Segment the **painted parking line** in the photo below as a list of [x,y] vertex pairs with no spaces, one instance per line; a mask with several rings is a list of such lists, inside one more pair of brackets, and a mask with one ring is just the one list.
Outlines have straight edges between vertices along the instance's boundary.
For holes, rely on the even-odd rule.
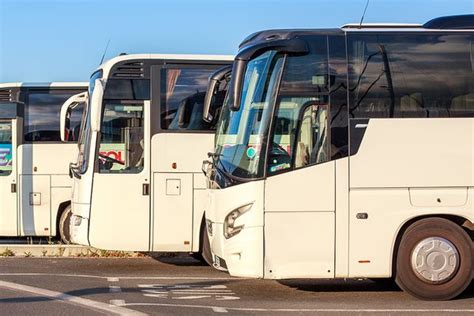
[[238,300],[240,299],[232,290],[228,289],[226,285],[216,284],[218,285],[206,285],[184,284],[175,284],[171,285],[163,284],[139,284],[137,288],[140,288],[143,295],[147,297],[152,297],[162,299],[185,300],[214,299],[212,300],[221,301]]
[[37,296],[49,298],[50,299],[72,304],[91,310],[102,312],[115,315],[124,315],[137,316],[148,315],[131,309],[121,307],[126,305],[124,304],[120,306],[112,305],[79,297],[63,293],[35,287],[20,284],[11,282],[0,281],[0,287],[3,288],[22,292],[26,292]]

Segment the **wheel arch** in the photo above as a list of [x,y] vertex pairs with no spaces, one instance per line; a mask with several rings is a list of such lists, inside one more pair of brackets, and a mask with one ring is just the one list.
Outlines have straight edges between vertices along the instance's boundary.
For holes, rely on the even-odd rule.
[[59,224],[62,213],[66,210],[67,207],[71,205],[71,201],[70,200],[68,201],[64,201],[59,204],[58,209],[56,216],[55,222],[56,234],[55,233],[56,237],[59,233]]
[[395,235],[396,236],[392,244],[391,258],[390,262],[391,264],[390,271],[392,277],[395,276],[396,270],[396,264],[398,249],[402,238],[405,232],[410,226],[419,221],[424,219],[431,218],[443,218],[448,220],[454,223],[459,226],[468,233],[468,234],[474,242],[474,223],[468,219],[462,216],[458,215],[440,213],[440,214],[427,214],[416,216],[409,218],[403,223],[399,227]]

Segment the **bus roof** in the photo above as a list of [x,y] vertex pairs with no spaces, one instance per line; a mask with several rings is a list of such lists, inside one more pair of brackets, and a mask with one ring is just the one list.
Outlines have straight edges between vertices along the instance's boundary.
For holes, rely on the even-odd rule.
[[178,60],[189,61],[234,61],[234,55],[211,55],[189,54],[129,54],[131,55],[125,54],[127,55],[121,55],[110,59],[103,63],[96,71],[101,70],[104,72],[103,77],[107,78],[112,67],[119,62],[123,61],[132,60],[154,59],[165,60],[180,61]]
[[430,32],[474,32],[474,15],[458,15],[456,16],[448,16],[435,18],[423,24],[399,23],[371,23],[361,24],[354,23],[350,24],[346,24],[339,28],[303,29],[273,29],[260,31],[252,34],[245,38],[239,46],[239,49],[257,42],[272,40],[280,40],[290,39],[302,35],[341,35],[353,32]]

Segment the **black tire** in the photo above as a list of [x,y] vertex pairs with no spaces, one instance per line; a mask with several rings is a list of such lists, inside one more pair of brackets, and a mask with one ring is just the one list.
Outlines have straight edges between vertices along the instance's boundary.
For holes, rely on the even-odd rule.
[[199,241],[200,243],[199,248],[199,252],[195,253],[192,254],[192,257],[210,266],[213,266],[212,255],[210,248],[210,244],[207,232],[206,221],[205,223],[205,219],[204,215],[201,222],[200,231],[200,236]]
[[[472,241],[468,234],[459,226],[449,220],[442,218],[427,218],[416,222],[409,227],[403,235],[398,250],[396,261],[396,282],[398,286],[406,292],[420,299],[427,300],[448,300],[456,297],[462,293],[469,285],[472,279],[473,259]],[[458,253],[459,262],[456,269],[449,278],[438,282],[431,282],[418,276],[412,267],[411,260],[412,252],[421,241],[431,237],[440,237],[450,242],[456,249]]]
[[204,219],[203,218],[204,225],[202,225],[201,230],[201,255],[203,259],[208,265],[212,267],[213,266],[213,262],[211,250],[207,230]]
[[63,211],[60,216],[58,228],[59,228],[59,236],[63,244],[71,244],[70,235],[70,226],[69,226],[72,213],[71,207],[69,204]]

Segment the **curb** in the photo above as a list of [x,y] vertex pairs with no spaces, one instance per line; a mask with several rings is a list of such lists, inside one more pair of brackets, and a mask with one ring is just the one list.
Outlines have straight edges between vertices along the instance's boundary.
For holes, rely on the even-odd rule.
[[0,245],[0,258],[3,257],[137,257],[139,254],[135,252],[117,251],[109,251],[96,249],[91,247],[76,245],[65,245],[61,244],[43,245],[23,245],[13,244],[5,245]]

